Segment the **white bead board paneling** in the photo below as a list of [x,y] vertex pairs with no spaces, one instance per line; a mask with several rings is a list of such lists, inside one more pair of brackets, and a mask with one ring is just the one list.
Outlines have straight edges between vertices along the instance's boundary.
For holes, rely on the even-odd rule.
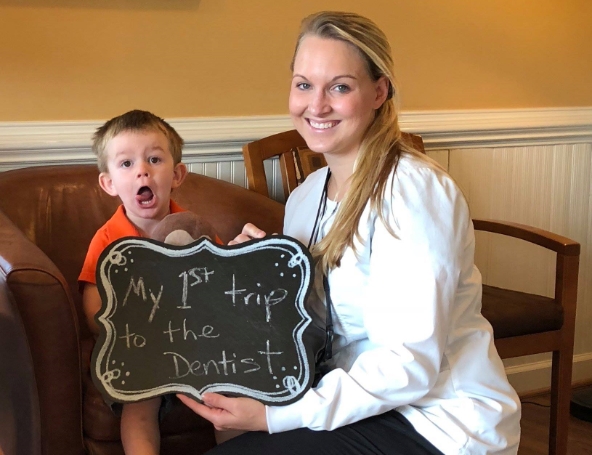
[[246,177],[243,160],[210,162],[200,162],[195,159],[192,163],[187,163],[189,171],[199,174],[226,181],[246,188]]
[[[219,179],[247,188],[247,180],[244,162],[242,158],[225,161],[202,161],[198,157],[185,162],[188,166],[189,171],[203,175]],[[266,173],[268,177],[268,190],[271,198],[280,202],[285,202],[280,168],[278,158],[265,163]]]
[[439,164],[445,169],[448,170],[449,166],[449,151],[447,150],[432,150],[434,151],[427,150],[426,153],[427,155]]
[[[589,333],[589,322],[592,318],[592,228],[591,176],[592,172],[592,144],[541,145],[530,147],[515,147],[451,150],[449,171],[462,189],[468,201],[473,217],[507,220],[539,227],[571,238],[581,243],[581,249],[575,347],[576,361],[587,363],[574,368],[574,379],[588,379],[592,377],[591,368],[592,338]],[[554,294],[554,277],[555,255],[541,247],[529,245],[521,241],[486,233],[477,233],[476,263],[482,273],[485,283],[550,296]],[[522,366],[529,363],[534,371],[550,363],[548,354],[504,361],[507,367],[517,374],[527,371]]]
[[[570,237],[582,244],[575,351],[574,380],[592,379],[592,337],[588,336],[587,321],[592,320],[592,279],[588,279],[592,265],[592,206],[590,176],[592,172],[592,143],[492,148],[472,148],[448,150],[428,150],[427,154],[450,172],[466,195],[473,217],[509,220],[542,228]],[[550,296],[554,294],[554,254],[540,247],[506,237],[477,232],[476,262],[483,276],[485,283]],[[511,381],[518,391],[524,391],[547,387],[549,380],[550,356],[546,355],[504,360]],[[228,181],[246,187],[244,164],[240,156],[234,155],[222,161],[206,160],[202,157],[193,157],[188,165],[191,171]],[[283,202],[283,190],[278,160],[266,163],[270,197]]]

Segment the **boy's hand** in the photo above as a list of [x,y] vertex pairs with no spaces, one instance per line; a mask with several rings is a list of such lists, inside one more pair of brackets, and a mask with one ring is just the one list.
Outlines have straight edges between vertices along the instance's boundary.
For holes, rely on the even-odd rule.
[[251,223],[247,223],[243,228],[242,232],[236,237],[227,244],[234,245],[238,244],[254,239],[258,239],[262,238],[266,236],[266,232],[261,230]]
[[178,394],[177,396],[180,400],[197,414],[211,422],[218,431],[229,430],[262,431],[268,432],[265,407],[262,403],[250,398],[231,398],[215,393],[203,394],[202,398],[204,405],[184,395]]

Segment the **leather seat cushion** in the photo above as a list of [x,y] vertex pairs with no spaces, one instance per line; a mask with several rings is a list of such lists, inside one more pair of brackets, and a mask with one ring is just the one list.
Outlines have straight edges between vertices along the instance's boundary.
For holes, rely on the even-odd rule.
[[495,338],[503,338],[556,330],[560,329],[563,324],[563,312],[561,307],[554,299],[538,295],[498,288],[493,286],[483,285],[482,314],[492,324]]

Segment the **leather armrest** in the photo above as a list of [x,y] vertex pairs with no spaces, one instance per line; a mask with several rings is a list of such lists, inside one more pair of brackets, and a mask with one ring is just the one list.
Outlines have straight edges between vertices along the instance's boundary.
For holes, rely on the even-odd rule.
[[0,423],[0,453],[7,455],[17,455],[26,454],[39,455],[41,451],[39,412],[37,392],[32,362],[24,329],[20,317],[17,312],[4,280],[0,278]]
[[27,239],[24,234],[0,211],[0,284],[12,297],[12,301],[25,332],[37,386],[41,434],[44,447],[48,449],[48,453],[80,454],[83,450],[81,416],[81,371],[78,322],[74,305],[65,280],[57,268],[39,248]]

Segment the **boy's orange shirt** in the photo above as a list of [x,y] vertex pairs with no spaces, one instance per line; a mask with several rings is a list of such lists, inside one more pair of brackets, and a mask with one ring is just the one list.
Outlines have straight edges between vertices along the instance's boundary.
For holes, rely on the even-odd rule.
[[[141,237],[140,233],[134,225],[127,218],[123,204],[118,207],[114,215],[97,231],[90,244],[87,253],[81,272],[78,278],[81,289],[84,283],[96,284],[96,269],[99,257],[105,248],[114,241],[127,236],[132,236]],[[170,202],[170,214],[187,211],[172,200]]]

